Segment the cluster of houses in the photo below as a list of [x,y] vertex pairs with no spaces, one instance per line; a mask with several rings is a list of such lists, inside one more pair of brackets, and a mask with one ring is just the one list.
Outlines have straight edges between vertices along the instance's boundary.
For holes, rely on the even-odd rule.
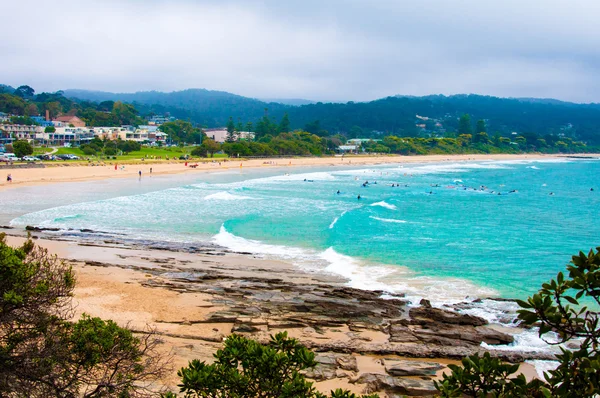
[[[25,140],[42,145],[71,145],[76,146],[88,143],[95,137],[110,140],[128,140],[155,145],[167,144],[168,134],[159,130],[159,125],[175,119],[171,117],[156,116],[148,120],[148,125],[133,126],[125,125],[118,127],[87,127],[84,121],[76,116],[63,115],[53,119],[48,117],[36,116],[30,118],[37,124],[31,125],[12,124],[8,123],[12,116],[0,112],[0,144],[9,144],[16,140]],[[225,128],[203,130],[208,137],[220,143],[226,142],[228,133]],[[254,139],[254,132],[236,132],[236,139],[249,140]]]
[[168,135],[158,129],[159,125],[154,123],[135,127],[126,125],[118,127],[86,127],[85,122],[76,116],[60,116],[52,120],[48,117],[34,116],[30,118],[37,124],[33,125],[10,124],[6,122],[10,121],[11,115],[0,113],[0,137],[0,144],[8,144],[16,140],[25,140],[43,145],[80,145],[90,142],[94,137],[111,140],[130,140],[158,145],[166,142]]
[[[88,143],[96,137],[108,140],[127,140],[154,145],[162,145],[168,143],[168,134],[159,130],[159,125],[174,119],[166,117],[156,117],[149,119],[147,125],[134,126],[126,125],[118,127],[87,127],[85,122],[76,116],[63,115],[50,120],[47,113],[45,118],[41,116],[34,116],[30,118],[37,124],[33,125],[10,124],[9,121],[12,116],[0,112],[0,145],[9,144],[16,140],[24,140],[41,145],[59,146],[57,145],[77,146]],[[344,153],[358,153],[363,151],[362,145],[370,139],[350,139],[346,144],[339,147],[337,152]],[[228,132],[225,128],[203,129],[206,136],[219,143],[227,141]],[[235,133],[236,140],[253,140],[256,133],[245,131]]]

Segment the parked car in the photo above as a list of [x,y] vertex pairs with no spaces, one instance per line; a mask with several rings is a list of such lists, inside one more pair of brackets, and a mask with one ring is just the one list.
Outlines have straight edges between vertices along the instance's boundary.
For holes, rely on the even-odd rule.
[[71,154],[59,154],[61,155],[57,155],[57,158],[64,160],[75,160],[79,159],[79,157],[75,155]]
[[0,156],[0,161],[9,162],[19,161],[22,160],[13,153],[4,153],[4,154]]
[[41,155],[40,158],[42,160],[57,160],[57,157],[55,155],[47,154],[43,154],[45,155]]
[[35,161],[39,161],[40,159],[38,157],[32,156],[25,156],[21,159],[24,161],[30,162]]

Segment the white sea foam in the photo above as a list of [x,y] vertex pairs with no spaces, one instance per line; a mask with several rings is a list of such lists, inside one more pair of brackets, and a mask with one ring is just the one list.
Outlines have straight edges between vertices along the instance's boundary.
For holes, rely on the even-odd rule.
[[538,377],[542,380],[544,380],[544,373],[550,371],[550,370],[554,370],[558,367],[560,363],[558,361],[536,360],[528,360],[524,362],[531,364],[534,366],[538,375]]
[[348,286],[368,290],[382,290],[394,294],[406,294],[407,299],[416,306],[423,297],[430,300],[433,305],[441,306],[463,302],[469,297],[473,299],[480,297],[493,296],[497,294],[493,289],[478,286],[466,280],[455,278],[436,278],[417,275],[406,267],[386,265],[368,264],[356,258],[338,253],[331,247],[322,252],[301,248],[266,244],[259,241],[242,238],[229,232],[222,226],[219,233],[213,237],[212,242],[235,251],[240,251],[277,258],[289,260],[295,265],[310,272],[325,272],[339,275],[348,279]]
[[217,200],[226,201],[241,200],[245,200],[254,199],[254,198],[247,196],[239,195],[235,195],[228,192],[223,191],[211,194],[204,197],[205,200]]
[[313,173],[290,174],[286,174],[282,175],[262,178],[246,181],[251,183],[256,182],[262,183],[278,181],[305,181],[303,180],[312,181],[330,181],[335,179],[332,173],[328,172],[311,172]]
[[521,159],[507,160],[495,161],[496,164],[507,165],[523,164],[540,163],[570,163],[577,160],[572,159],[562,158],[549,158],[545,159]]
[[376,266],[366,266],[360,263],[360,261],[352,257],[340,254],[331,247],[318,255],[328,264],[323,271],[343,276],[349,280],[348,285],[357,289],[374,290],[387,290],[390,288],[384,282],[379,281],[394,271],[390,267]]
[[405,223],[408,221],[403,220],[393,219],[383,218],[372,216],[369,217],[372,219],[373,219],[384,222],[391,223]]
[[377,207],[377,206],[386,208],[392,210],[396,210],[397,208],[395,205],[391,204],[388,203],[384,201],[380,201],[372,204],[369,206]]
[[349,210],[346,210],[342,212],[340,216],[336,217],[329,226],[329,229],[333,229],[333,228],[339,219],[345,215],[348,211]]
[[539,170],[541,169],[536,166],[528,166],[527,168],[533,169],[535,170]]
[[335,225],[339,219],[339,217],[336,217],[331,223],[329,226],[329,229],[333,229]]
[[256,254],[271,255],[286,258],[300,258],[310,256],[310,252],[304,249],[278,245],[271,245],[255,240],[246,239],[235,235],[227,231],[224,226],[221,226],[219,233],[212,238],[213,242],[230,250],[248,252]]
[[514,326],[514,322],[516,319],[516,312],[520,307],[515,302],[511,301],[486,300],[482,300],[479,305],[475,305],[471,308],[458,310],[459,312],[483,318],[490,323],[495,323],[510,327]]
[[[489,345],[482,341],[481,346],[486,349],[492,350],[527,352],[553,353],[555,354],[560,353],[560,345],[549,345],[539,337],[537,329],[518,329],[514,328],[515,334],[513,334],[514,342],[506,345]],[[549,333],[544,337],[549,341],[556,341]]]

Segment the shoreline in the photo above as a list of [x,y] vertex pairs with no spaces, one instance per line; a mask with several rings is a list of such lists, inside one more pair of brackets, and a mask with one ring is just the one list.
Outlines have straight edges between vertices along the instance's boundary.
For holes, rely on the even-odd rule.
[[[115,162],[109,162],[102,165],[93,166],[77,163],[47,163],[48,167],[38,168],[3,168],[3,172],[12,176],[12,182],[8,183],[3,175],[0,181],[0,191],[19,187],[34,186],[56,183],[92,181],[116,178],[139,178],[138,172],[142,172],[142,178],[155,175],[160,176],[179,174],[195,174],[240,169],[257,169],[320,166],[335,166],[350,167],[359,165],[456,162],[475,161],[522,160],[556,159],[582,157],[573,155],[519,154],[515,155],[507,154],[473,154],[469,155],[431,155],[403,156],[399,155],[377,156],[316,157],[300,158],[266,158],[247,160],[242,159],[218,160],[201,162],[189,161],[190,165],[198,163],[196,168],[186,167],[184,161],[175,161],[167,163],[138,162],[132,164],[118,163],[115,171]],[[585,154],[585,158],[600,158],[600,154]]]
[[[74,296],[77,318],[83,313],[113,320],[140,332],[148,326],[156,328],[168,349],[174,354],[175,369],[185,366],[190,359],[210,360],[225,336],[236,332],[266,343],[270,335],[284,330],[317,353],[318,367],[309,373],[317,388],[325,392],[334,387],[346,388],[356,393],[371,391],[377,380],[385,378],[387,387],[376,391],[383,395],[392,392],[414,396],[435,393],[432,380],[439,379],[449,364],[457,364],[463,356],[485,352],[480,343],[504,344],[513,340],[503,329],[472,316],[429,307],[424,303],[420,306],[408,306],[402,295],[382,298],[383,291],[368,291],[346,287],[343,278],[319,273],[307,273],[288,263],[245,253],[237,253],[211,246],[203,247],[193,253],[114,244],[82,242],[46,239],[43,233],[34,232],[34,241],[73,265],[77,278]],[[535,368],[524,360],[551,359],[547,354],[510,352],[492,349],[493,355],[522,365],[520,370],[529,378],[535,377]],[[8,244],[15,245],[23,241],[24,237],[8,236]],[[174,389],[178,381],[174,372],[168,384]]]

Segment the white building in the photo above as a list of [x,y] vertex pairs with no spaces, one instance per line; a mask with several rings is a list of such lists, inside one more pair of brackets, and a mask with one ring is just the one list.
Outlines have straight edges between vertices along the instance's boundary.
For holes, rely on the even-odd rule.
[[63,145],[67,143],[74,145],[80,145],[88,143],[94,138],[95,134],[93,129],[88,127],[55,127],[55,132],[45,132],[43,130],[35,135],[35,140],[42,144],[51,145]]
[[[222,128],[216,129],[206,129],[202,131],[207,135],[207,137],[212,139],[216,142],[220,143],[224,143],[227,139],[228,134],[227,130]],[[234,133],[236,140],[253,140],[256,134],[252,132],[242,131]]]
[[35,139],[37,134],[43,132],[44,128],[40,126],[34,125],[28,125],[6,124],[0,125],[0,130],[2,130],[16,139],[22,139],[26,140],[31,141]]

